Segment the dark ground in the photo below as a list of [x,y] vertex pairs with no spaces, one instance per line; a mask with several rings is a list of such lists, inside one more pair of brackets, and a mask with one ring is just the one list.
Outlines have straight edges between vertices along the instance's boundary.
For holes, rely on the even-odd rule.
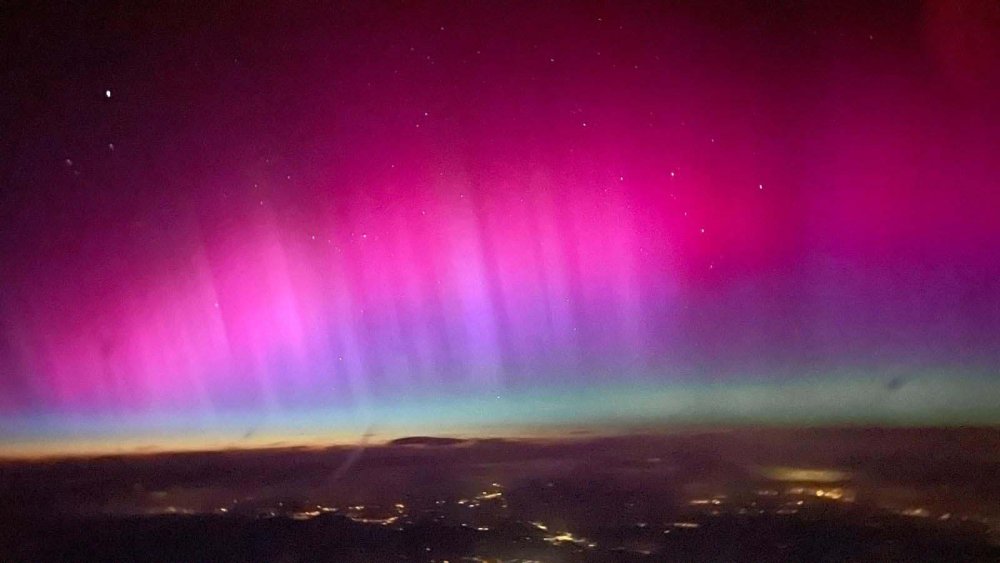
[[410,438],[364,449],[283,449],[14,462],[0,464],[0,561],[909,561],[1000,561],[997,529],[1000,522],[1000,432],[990,428],[951,430],[774,430],[696,431],[551,441],[474,441]]

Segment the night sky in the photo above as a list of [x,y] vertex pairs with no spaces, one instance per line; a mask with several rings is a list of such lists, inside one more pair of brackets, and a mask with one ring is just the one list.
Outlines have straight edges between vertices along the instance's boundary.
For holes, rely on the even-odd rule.
[[489,433],[646,423],[937,424],[1000,423],[1000,82],[1000,7],[990,1],[787,3],[783,2],[599,3],[575,2],[366,3],[287,8],[238,3],[140,9],[127,4],[29,3],[4,10],[0,128],[0,453],[317,441],[373,433]]

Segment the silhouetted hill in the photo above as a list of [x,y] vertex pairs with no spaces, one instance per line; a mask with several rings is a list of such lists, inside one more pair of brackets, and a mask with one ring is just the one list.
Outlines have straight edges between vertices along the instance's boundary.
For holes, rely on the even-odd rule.
[[401,438],[390,441],[388,444],[394,446],[415,446],[438,447],[443,447],[459,445],[471,442],[465,439],[444,437],[415,436]]

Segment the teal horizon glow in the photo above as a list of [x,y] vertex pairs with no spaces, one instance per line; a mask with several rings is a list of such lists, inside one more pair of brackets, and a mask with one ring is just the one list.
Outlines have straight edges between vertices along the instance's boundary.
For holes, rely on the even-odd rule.
[[[661,384],[607,385],[569,390],[542,388],[494,396],[456,394],[392,400],[348,409],[323,409],[262,413],[257,412],[195,413],[188,418],[174,413],[115,416],[41,417],[33,420],[0,449],[0,456],[31,446],[45,452],[45,443],[78,440],[88,443],[105,443],[111,452],[120,441],[131,444],[120,453],[144,451],[168,436],[173,447],[240,447],[350,444],[370,439],[382,441],[413,435],[439,435],[469,438],[498,437],[514,438],[558,435],[569,429],[595,434],[640,430],[668,430],[672,427],[781,426],[808,427],[867,426],[988,426],[1000,424],[994,398],[1000,391],[1000,383],[980,373],[938,375],[925,373],[913,376],[900,386],[887,385],[885,377],[853,375],[780,381],[774,380]],[[211,441],[199,442],[202,436],[211,436]]]

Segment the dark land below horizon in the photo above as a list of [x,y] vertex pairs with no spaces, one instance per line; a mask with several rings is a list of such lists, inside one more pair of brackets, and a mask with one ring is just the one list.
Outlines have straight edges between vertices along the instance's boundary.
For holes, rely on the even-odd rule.
[[753,429],[747,428],[601,437],[581,435],[551,440],[472,440],[434,436],[413,436],[381,444],[352,447],[292,448],[11,461],[0,463],[0,513],[7,529],[0,542],[0,559],[7,561],[910,561],[1000,561],[1000,431],[994,428],[918,429]]

